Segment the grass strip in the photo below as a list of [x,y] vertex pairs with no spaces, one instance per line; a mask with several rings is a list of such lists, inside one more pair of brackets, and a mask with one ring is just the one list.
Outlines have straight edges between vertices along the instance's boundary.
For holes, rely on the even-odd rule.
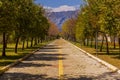
[[[97,57],[115,66],[120,69],[120,62],[119,49],[110,49],[110,53],[108,56],[105,51],[107,50],[103,49],[103,52],[98,52],[97,55],[98,53]],[[76,42],[70,42],[73,44],[84,50],[89,53],[95,56],[96,56],[96,50],[93,48],[86,46],[81,46],[80,43]]]
[[[8,46],[6,50],[7,57],[6,55],[6,57],[2,57],[0,54],[0,72],[5,72],[1,69],[4,67],[5,67],[10,64],[15,62],[19,59],[24,57],[25,56],[29,54],[37,49],[41,48],[45,45],[51,42],[50,40],[49,42],[47,42],[39,43],[39,44],[34,46],[34,47],[25,48],[24,50],[21,49],[21,45],[23,44],[19,44],[18,51],[17,55],[15,52],[14,54],[14,45],[16,44],[8,44]],[[0,53],[2,50],[2,48],[0,48]]]

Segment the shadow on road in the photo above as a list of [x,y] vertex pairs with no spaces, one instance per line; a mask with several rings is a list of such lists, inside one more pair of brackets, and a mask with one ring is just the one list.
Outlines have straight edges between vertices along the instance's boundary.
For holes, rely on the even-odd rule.
[[40,49],[40,50],[37,51],[39,52],[58,52],[58,50],[62,48],[63,47],[61,47],[54,45],[49,45],[45,46],[45,47]]
[[[66,54],[61,54],[59,53],[59,49],[60,49],[62,48],[57,45],[48,45],[43,48],[37,51],[36,54],[32,55],[29,59],[26,60],[29,61],[33,60],[32,61],[34,60],[35,61],[54,61],[59,60],[63,60],[66,58],[63,56],[66,56]],[[58,57],[61,56],[63,57]]]
[[36,63],[32,63],[28,62],[30,63],[26,62],[22,62],[16,66],[14,67],[18,68],[29,67],[37,67],[35,68],[40,67],[51,66],[53,65],[47,64],[43,64],[39,63],[35,64]]
[[[36,75],[24,73],[6,73],[4,77],[4,74],[1,78],[0,76],[0,80],[61,80],[59,79],[57,78],[59,77],[52,78],[54,77],[48,77],[48,75],[44,74]],[[111,77],[110,75],[115,73],[104,73],[100,75],[99,75],[95,77],[95,76],[81,75],[78,77],[74,77],[67,75],[64,76],[62,80],[109,80],[110,79],[111,80],[110,76]],[[119,78],[117,77],[113,78],[111,79],[119,80]]]
[[24,73],[6,73],[6,76],[4,77],[0,77],[0,80],[57,80],[59,79],[51,78],[47,78],[47,75],[43,74],[39,75],[35,75]]
[[[57,51],[61,48],[56,45],[47,45],[49,46],[45,46],[45,48],[38,51],[30,57],[24,61],[14,67],[17,68],[23,68],[24,70],[24,67],[35,67],[37,69],[39,67],[54,66],[48,62],[50,61],[65,60],[66,58],[64,57],[68,54],[61,54]],[[1,76],[0,75],[0,80],[59,80],[58,77],[59,76],[52,77],[48,77],[50,76],[46,74],[48,73],[44,74],[36,74],[30,73],[32,74],[25,72],[27,73],[17,72],[6,72],[6,73]],[[71,74],[72,75],[66,74],[64,75],[62,80],[109,80],[109,76],[110,78],[112,74],[113,75],[117,73],[113,73],[107,72],[108,73],[103,73],[99,75],[95,76],[88,75],[84,75],[78,74],[80,76],[77,76],[77,77]],[[119,79],[116,75],[115,80],[119,80],[120,78]],[[40,63],[43,61],[47,62],[49,63]],[[38,63],[34,63],[34,61],[36,62]],[[53,73],[51,72],[51,74],[55,74]],[[58,57],[61,56],[63,57]],[[112,80],[111,78],[110,80]],[[39,69],[38,70],[39,72]]]
[[56,54],[44,53],[40,53],[42,54],[36,54],[32,55],[29,59],[26,60],[29,61],[51,61],[62,60],[66,59],[63,57],[61,58],[58,56],[62,55],[60,56],[65,56],[67,54],[58,54],[54,53]]

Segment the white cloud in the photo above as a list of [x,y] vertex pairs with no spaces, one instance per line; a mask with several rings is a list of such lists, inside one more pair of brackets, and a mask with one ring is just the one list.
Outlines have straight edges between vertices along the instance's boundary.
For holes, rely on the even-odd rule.
[[74,10],[78,9],[79,6],[77,5],[78,6],[73,6],[63,5],[61,6],[56,8],[46,7],[44,8],[50,9],[54,12],[58,12],[67,11],[76,11]]
[[77,9],[73,6],[70,6],[64,5],[62,6],[61,6],[57,8],[53,8],[53,12],[57,12],[66,11],[73,11]]

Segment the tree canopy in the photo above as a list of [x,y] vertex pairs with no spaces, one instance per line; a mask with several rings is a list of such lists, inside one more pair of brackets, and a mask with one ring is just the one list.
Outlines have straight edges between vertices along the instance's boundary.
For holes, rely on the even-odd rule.
[[[109,55],[108,35],[109,36],[114,38],[114,47],[115,45],[115,39],[118,38],[118,42],[120,46],[120,0],[84,0],[85,2],[85,4],[80,8],[78,16],[75,24],[71,24],[74,26],[72,26],[72,30],[74,30],[73,33],[75,32],[75,39],[79,42],[84,43],[84,45],[88,45],[89,44],[89,40],[91,40],[91,44],[94,39],[96,41],[99,35],[102,35],[104,39],[104,36],[106,40],[107,52]],[[73,31],[69,31],[71,28],[68,22],[69,21],[70,21],[70,19],[66,21],[64,25],[63,23],[63,26],[62,30],[65,38],[66,38],[70,35],[71,37],[70,33]],[[97,38],[96,36],[97,33]]]
[[[6,49],[7,39],[6,37],[10,35],[14,35],[14,39],[16,44],[15,47],[15,51],[17,54],[17,49],[19,41],[23,41],[23,44],[26,40],[28,40],[26,41],[31,40],[31,45],[32,43],[32,42],[35,38],[35,41],[39,39],[44,39],[44,37],[48,35],[48,31],[50,24],[49,26],[48,20],[45,16],[45,11],[41,5],[39,5],[35,4],[33,0],[0,0],[0,34],[4,35],[3,36],[3,47],[2,56],[6,56],[5,49]],[[23,47],[24,49],[24,44]]]

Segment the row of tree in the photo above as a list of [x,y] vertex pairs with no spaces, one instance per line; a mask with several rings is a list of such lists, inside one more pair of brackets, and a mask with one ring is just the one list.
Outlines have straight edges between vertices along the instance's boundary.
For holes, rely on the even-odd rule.
[[53,40],[54,39],[59,38],[59,33],[60,35],[59,30],[57,26],[54,22],[50,21],[49,20],[50,26],[48,32],[48,36],[49,40]]
[[68,39],[70,39],[75,40],[84,44],[84,45],[88,45],[90,40],[91,45],[93,44],[93,40],[95,40],[95,45],[96,43],[95,48],[96,48],[98,44],[97,43],[97,38],[100,34],[103,37],[101,47],[100,51],[101,50],[102,52],[102,49],[104,38],[106,42],[107,54],[109,54],[109,49],[108,38],[107,36],[113,37],[114,49],[116,46],[116,38],[118,38],[119,48],[120,46],[120,0],[85,0],[85,4],[82,6],[81,7],[81,8],[77,17],[76,18],[67,20],[64,24],[62,28],[64,37]]
[[6,50],[8,41],[10,36],[12,35],[13,37],[13,39],[12,39],[15,43],[15,53],[17,53],[17,50],[19,41],[22,41],[23,44],[22,49],[24,49],[24,45],[26,41],[27,43],[27,48],[28,46],[28,41],[31,41],[31,47],[33,46],[33,39],[35,43],[34,44],[35,45],[41,40],[42,43],[42,40],[46,39],[46,38],[48,35],[50,23],[51,24],[45,16],[45,11],[42,6],[38,5],[34,3],[34,0],[0,0],[0,35],[2,35],[3,39],[2,37],[3,41],[2,40],[3,45],[2,56],[6,56]]

